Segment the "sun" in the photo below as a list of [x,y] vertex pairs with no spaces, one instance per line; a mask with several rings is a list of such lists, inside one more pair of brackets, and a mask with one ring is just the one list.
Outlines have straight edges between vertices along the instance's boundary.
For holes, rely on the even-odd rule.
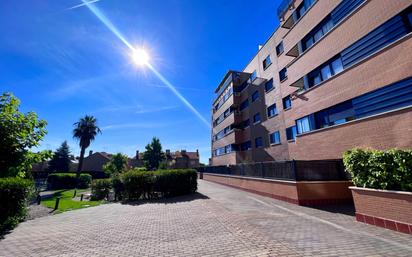
[[132,57],[133,61],[136,65],[143,66],[148,64],[150,59],[149,55],[146,50],[143,49],[143,48],[139,48],[133,51]]

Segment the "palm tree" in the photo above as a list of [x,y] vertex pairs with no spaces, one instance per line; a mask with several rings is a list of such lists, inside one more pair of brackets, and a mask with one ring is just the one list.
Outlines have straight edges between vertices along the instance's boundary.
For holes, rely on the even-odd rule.
[[[79,162],[77,170],[76,179],[76,189],[77,185],[79,179],[82,168],[84,156],[86,148],[90,146],[91,142],[94,140],[98,133],[102,133],[100,129],[97,125],[97,121],[95,117],[87,115],[81,119],[77,122],[73,124],[75,127],[73,130],[73,137],[79,141],[79,145],[81,149]],[[76,190],[75,188],[74,197],[76,194]]]

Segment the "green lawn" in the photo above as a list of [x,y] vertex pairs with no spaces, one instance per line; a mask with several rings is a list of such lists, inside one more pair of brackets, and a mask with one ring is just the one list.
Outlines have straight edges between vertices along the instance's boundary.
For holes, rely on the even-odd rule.
[[[47,207],[50,208],[54,209],[57,196],[61,198],[60,199],[58,210],[55,212],[64,212],[66,211],[73,210],[95,206],[102,204],[105,201],[78,201],[72,200],[72,197],[74,193],[74,189],[68,189],[66,190],[61,190],[54,193],[52,198],[50,198],[42,200],[42,204]],[[85,189],[83,190],[77,190],[77,196],[81,196],[81,193],[89,191],[90,190]]]

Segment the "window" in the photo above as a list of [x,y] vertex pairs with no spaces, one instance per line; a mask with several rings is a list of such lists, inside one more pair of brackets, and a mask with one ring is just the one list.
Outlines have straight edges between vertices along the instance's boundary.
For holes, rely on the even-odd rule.
[[272,62],[271,63],[270,55],[269,55],[264,59],[263,64],[263,69],[265,70],[270,66]]
[[215,113],[226,101],[233,93],[233,89],[231,86],[227,91],[221,98],[217,104],[215,105],[214,109]]
[[263,142],[262,137],[258,137],[256,138],[255,139],[255,147],[258,148],[263,147]]
[[255,124],[260,122],[261,120],[260,113],[256,113],[253,117],[253,123]]
[[249,127],[250,123],[250,120],[248,119],[243,121],[239,124],[238,128],[239,126],[239,129],[244,129],[248,127]]
[[279,72],[280,81],[282,81],[286,79],[287,77],[287,70],[288,69],[284,68]]
[[256,90],[252,95],[252,102],[253,102],[259,99],[259,92]]
[[257,74],[255,69],[251,74],[250,76],[250,80],[253,81],[257,78]]
[[297,132],[296,130],[296,126],[293,126],[286,129],[286,134],[287,140],[294,140],[296,136]]
[[240,144],[240,151],[245,151],[251,149],[251,141],[247,141]]
[[274,104],[272,105],[267,108],[267,113],[268,117],[272,117],[278,114],[276,106],[276,104]]
[[334,75],[335,75],[343,71],[342,61],[340,56],[336,57],[335,57],[322,65],[308,74],[308,87],[310,88],[328,79]]
[[309,115],[297,120],[296,121],[297,133],[300,134],[308,132],[314,129],[315,128],[314,123],[314,117],[313,115]]
[[323,128],[326,127],[343,123],[354,119],[355,117],[355,112],[352,103],[352,101],[345,101],[345,102],[338,104],[334,106],[318,112],[314,114],[315,118],[316,125],[315,129]]
[[292,104],[291,103],[291,99],[290,95],[282,99],[283,105],[283,109],[286,110],[290,108],[291,108]]
[[269,137],[270,137],[270,144],[280,144],[280,135],[279,131],[274,131],[276,132],[271,133]]
[[240,112],[241,111],[245,109],[249,106],[249,102],[247,98],[246,100],[241,103],[239,107]]
[[283,41],[281,41],[276,47],[276,52],[278,56],[283,53],[284,49],[283,45]]
[[273,79],[271,79],[265,83],[265,92],[266,92],[270,91],[273,87]]

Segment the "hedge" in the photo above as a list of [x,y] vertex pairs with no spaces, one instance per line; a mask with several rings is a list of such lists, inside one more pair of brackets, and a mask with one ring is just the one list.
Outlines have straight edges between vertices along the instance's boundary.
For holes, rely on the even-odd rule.
[[[76,173],[52,173],[48,175],[47,184],[48,182],[48,188],[53,190],[58,189],[68,189],[75,188],[76,184]],[[92,180],[92,176],[89,174],[80,174],[78,188],[87,188],[89,187]]]
[[99,179],[93,180],[91,187],[91,189],[92,197],[91,195],[92,200],[102,200],[108,197],[110,190],[112,187],[112,181],[109,177],[109,179]]
[[197,189],[197,171],[190,169],[184,170],[169,170],[147,171],[130,170],[122,175],[122,179],[124,187],[124,196],[129,200],[136,200],[140,199],[142,195],[146,195],[146,197],[150,197],[155,194],[160,194],[160,196],[168,197],[194,193]]
[[30,194],[34,189],[32,181],[19,178],[0,178],[0,234],[7,230],[11,229],[17,225],[21,221],[25,218],[27,210],[27,204]]
[[406,150],[394,149],[383,151],[368,149],[363,149],[355,148],[344,153],[343,159],[346,170],[351,174],[353,183],[357,186],[362,187],[378,189],[412,191],[412,150]]

